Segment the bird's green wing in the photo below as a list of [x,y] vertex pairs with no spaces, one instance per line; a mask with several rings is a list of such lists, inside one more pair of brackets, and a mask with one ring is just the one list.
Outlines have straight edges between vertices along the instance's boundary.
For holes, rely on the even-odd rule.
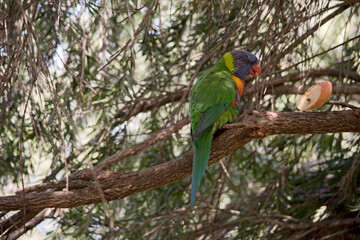
[[225,111],[230,105],[231,102],[228,102],[219,104],[216,105],[208,108],[206,111],[201,114],[201,118],[200,121],[195,130],[195,132],[193,132],[193,138],[197,139],[201,137],[207,129],[209,129],[214,123],[214,122],[218,120]]
[[236,90],[234,82],[231,77],[231,74],[227,71],[214,68],[203,75],[200,78],[194,85],[191,91],[189,99],[190,99],[190,118],[193,137],[198,138],[220,117],[229,106],[236,96]]

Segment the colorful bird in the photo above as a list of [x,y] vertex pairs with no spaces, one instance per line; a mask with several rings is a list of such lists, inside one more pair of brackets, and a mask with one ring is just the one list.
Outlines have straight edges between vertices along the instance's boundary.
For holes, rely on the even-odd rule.
[[240,50],[235,50],[225,54],[217,63],[214,67],[205,72],[197,81],[191,89],[189,97],[190,107],[190,115],[192,139],[194,147],[192,180],[191,207],[194,204],[196,191],[198,189],[208,163],[212,140],[213,135],[216,129],[221,127],[226,123],[232,121],[233,118],[238,115],[238,106],[244,86],[244,80],[248,75],[257,76],[260,72],[260,67],[258,64],[258,59],[252,54],[246,51]]

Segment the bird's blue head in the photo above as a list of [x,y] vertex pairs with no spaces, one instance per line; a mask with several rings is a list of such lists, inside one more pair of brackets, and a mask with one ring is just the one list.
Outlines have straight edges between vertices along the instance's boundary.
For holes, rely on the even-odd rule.
[[231,72],[231,73],[237,77],[238,77],[243,80],[249,75],[254,76],[258,76],[261,70],[260,66],[258,64],[258,59],[252,54],[246,51],[242,50],[236,50],[229,52],[224,55],[225,63],[227,67]]

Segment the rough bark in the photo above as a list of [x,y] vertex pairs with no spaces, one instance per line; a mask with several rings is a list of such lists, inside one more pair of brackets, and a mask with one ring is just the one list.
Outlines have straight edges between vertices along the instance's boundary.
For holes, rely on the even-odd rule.
[[[124,173],[118,173],[109,171],[85,169],[74,174],[70,177],[70,182],[77,180],[87,181],[87,187],[71,189],[67,192],[61,191],[53,187],[41,192],[32,192],[25,194],[25,202],[22,195],[6,196],[0,198],[0,210],[4,211],[15,210],[21,210],[24,206],[29,210],[38,211],[42,209],[51,207],[64,208],[68,208],[88,204],[101,202],[101,194],[108,201],[122,198],[143,191],[148,190],[180,180],[191,174],[192,168],[192,153],[190,152],[178,158],[165,163],[136,172]],[[345,132],[360,132],[360,111],[307,112],[309,113],[291,112],[263,112],[251,111],[241,123],[229,124],[217,134],[213,141],[213,145],[209,163],[211,165],[250,141],[256,139],[263,138],[270,135],[281,134],[315,134]]]

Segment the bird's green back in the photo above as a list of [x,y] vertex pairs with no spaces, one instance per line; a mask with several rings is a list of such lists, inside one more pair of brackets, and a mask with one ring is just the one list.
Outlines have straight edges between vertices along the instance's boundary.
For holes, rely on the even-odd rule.
[[[198,130],[202,128],[208,128],[221,116],[216,116],[215,112],[221,111],[224,112],[225,110],[236,97],[236,90],[234,82],[231,76],[230,70],[226,67],[224,58],[222,58],[214,67],[203,74],[197,81],[192,88],[189,98],[190,102],[190,113],[191,127],[193,134]],[[211,116],[217,119],[212,120]]]

